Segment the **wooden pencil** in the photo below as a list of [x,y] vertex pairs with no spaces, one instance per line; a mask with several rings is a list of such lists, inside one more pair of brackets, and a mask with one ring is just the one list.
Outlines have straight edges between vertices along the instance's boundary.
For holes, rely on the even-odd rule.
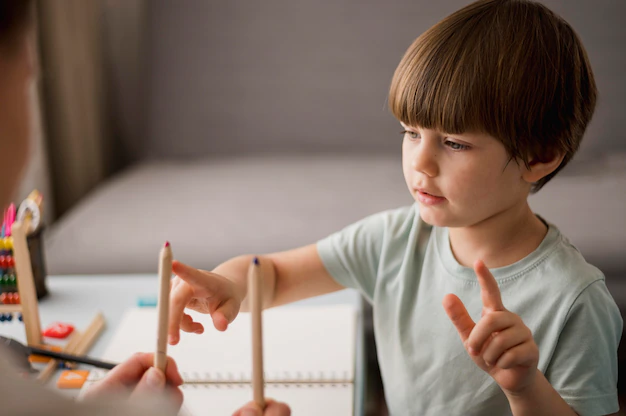
[[253,400],[263,409],[265,409],[264,388],[263,361],[262,322],[262,278],[259,261],[256,256],[250,265],[248,273],[248,293],[251,317],[252,335],[252,362],[253,366],[252,370]]
[[158,309],[158,327],[156,352],[154,358],[154,366],[165,372],[167,358],[167,340],[169,313],[169,306],[170,284],[172,269],[172,250],[168,241],[160,251],[159,262],[159,294],[157,307]]

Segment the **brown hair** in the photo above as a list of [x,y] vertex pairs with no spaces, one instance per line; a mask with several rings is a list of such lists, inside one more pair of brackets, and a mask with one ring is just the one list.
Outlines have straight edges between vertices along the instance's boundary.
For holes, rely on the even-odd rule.
[[407,125],[433,129],[446,133],[483,132],[502,141],[511,158],[528,166],[531,159],[546,161],[557,155],[564,154],[563,162],[556,170],[533,185],[531,192],[536,192],[570,161],[578,148],[595,108],[597,91],[591,67],[585,50],[579,38],[569,24],[543,5],[529,0],[482,0],[471,4],[447,17],[417,38],[406,52],[394,74],[389,95],[389,105],[393,114]]
[[0,0],[0,46],[10,48],[32,21],[32,10],[33,4],[32,0]]

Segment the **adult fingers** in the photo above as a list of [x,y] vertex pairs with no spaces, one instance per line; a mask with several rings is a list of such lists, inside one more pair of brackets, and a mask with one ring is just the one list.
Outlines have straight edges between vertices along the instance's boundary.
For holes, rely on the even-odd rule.
[[290,408],[284,403],[278,402],[274,400],[270,399],[266,399],[266,407],[264,411],[256,403],[252,401],[248,403],[233,413],[233,416],[290,416],[291,414]]
[[166,387],[166,376],[162,371],[155,367],[150,367],[143,375],[132,394],[132,396],[137,396],[141,395],[146,396],[150,394],[159,393]]

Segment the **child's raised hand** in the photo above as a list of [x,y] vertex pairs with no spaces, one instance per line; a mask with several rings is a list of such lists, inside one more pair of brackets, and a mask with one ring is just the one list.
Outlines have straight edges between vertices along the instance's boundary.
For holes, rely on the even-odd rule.
[[180,337],[179,333],[181,329],[186,332],[202,333],[204,329],[202,324],[193,321],[190,315],[185,313],[183,309],[188,308],[203,313],[211,315],[215,328],[221,331],[226,330],[228,326],[236,317],[240,309],[241,303],[245,295],[239,287],[232,281],[218,274],[193,268],[174,260],[172,269],[176,276],[172,281],[170,297],[170,307],[168,331],[168,342],[172,345],[177,344]]
[[531,332],[519,316],[505,309],[496,280],[486,267],[483,262],[479,260],[473,265],[481,288],[481,295],[483,306],[481,319],[475,324],[460,299],[452,294],[446,295],[443,300],[443,305],[450,319],[455,326],[467,351],[475,363],[492,377],[505,392],[517,393],[521,391],[533,383],[537,372],[539,353]]

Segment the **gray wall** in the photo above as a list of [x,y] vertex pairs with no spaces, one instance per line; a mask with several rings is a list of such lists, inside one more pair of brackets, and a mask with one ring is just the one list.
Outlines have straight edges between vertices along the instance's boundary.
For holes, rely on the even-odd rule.
[[[267,1],[153,0],[148,3],[148,34],[149,54],[145,81],[148,85],[146,143],[144,157],[183,157],[217,154],[266,152],[399,152],[398,124],[386,109],[386,95],[391,76],[405,49],[422,32],[445,16],[468,3],[464,0],[432,1],[428,0],[358,1],[271,0]],[[598,108],[583,145],[586,156],[602,151],[626,150],[621,118],[625,106],[626,30],[622,20],[626,15],[626,0],[545,0],[546,4],[569,21],[583,39],[594,68],[601,95]]]

